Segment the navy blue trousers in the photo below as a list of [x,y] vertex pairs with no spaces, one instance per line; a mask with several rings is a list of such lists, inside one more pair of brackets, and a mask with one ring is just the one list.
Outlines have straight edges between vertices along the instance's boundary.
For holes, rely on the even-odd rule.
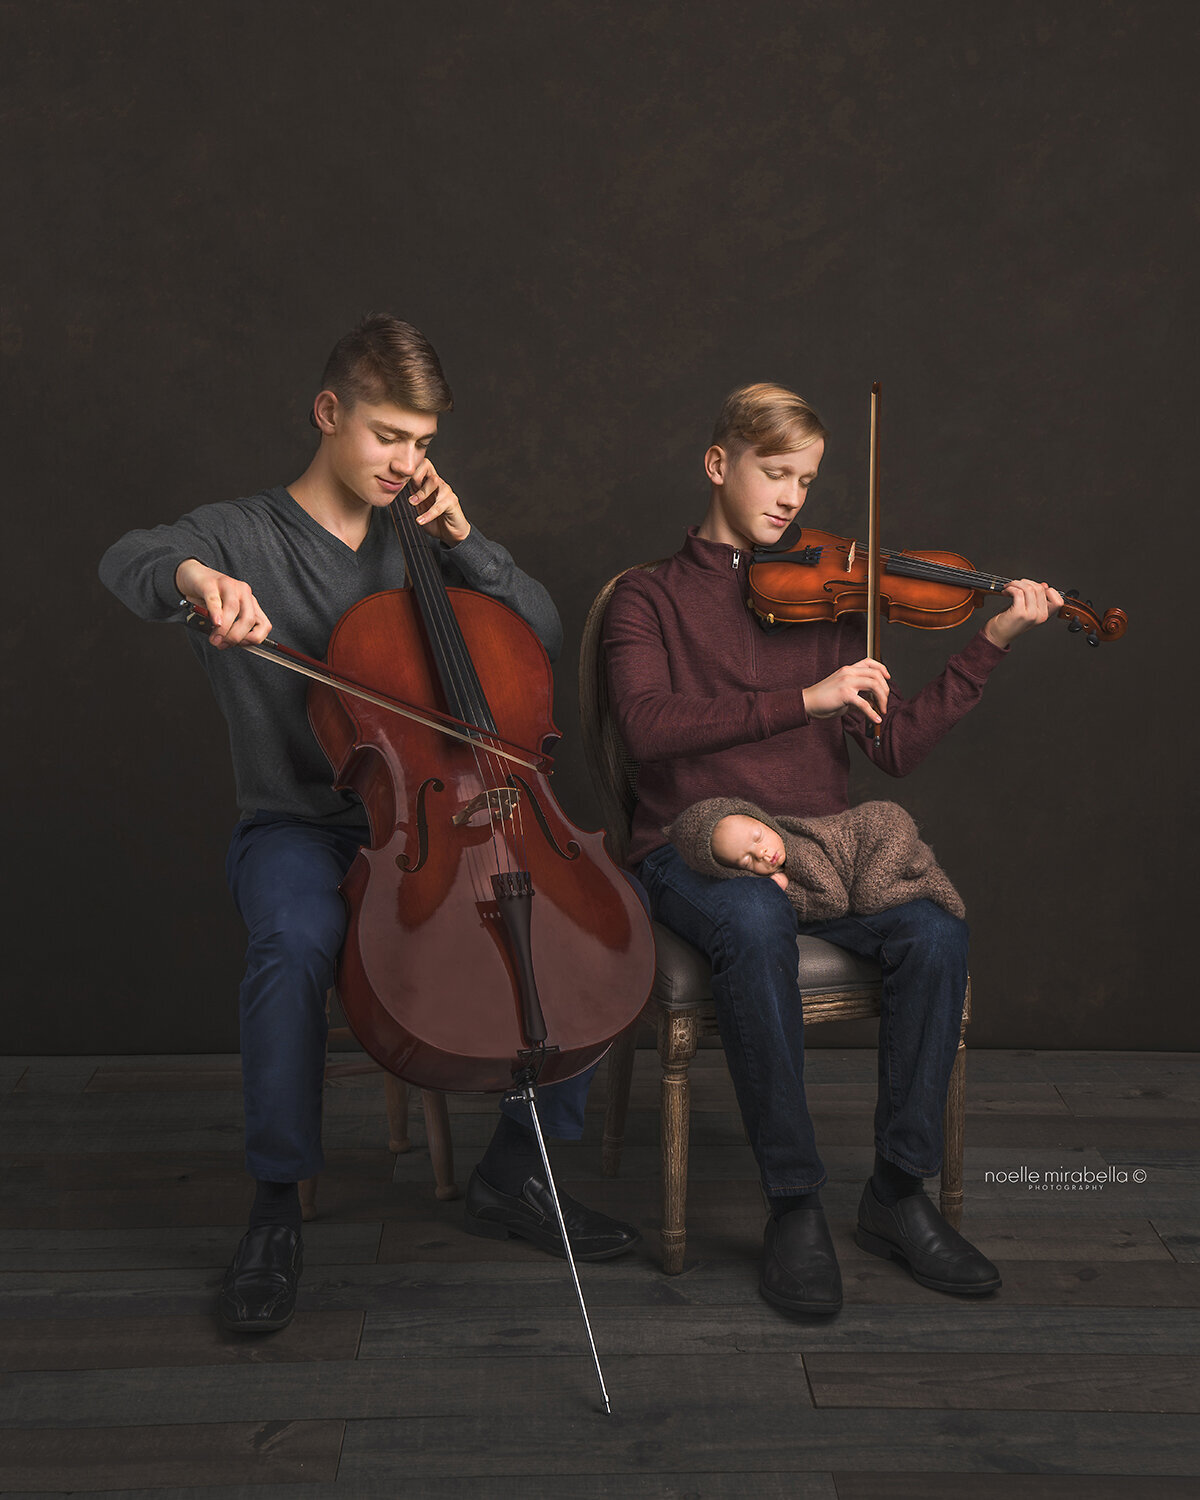
[[926,899],[870,914],[800,924],[786,894],[768,877],[716,879],[694,873],[671,844],[649,854],[638,871],[656,919],[706,954],[713,968],[712,987],[721,1037],[745,1126],[768,1194],[783,1195],[812,1191],[826,1181],[804,1091],[804,1027],[797,973],[796,933],[814,935],[879,963],[883,975],[878,1055],[878,1092],[874,1121],[875,1149],[887,1160],[915,1176],[932,1177],[941,1167],[944,1105],[959,1040],[967,974],[968,925]]
[[[366,834],[362,828],[322,826],[276,815],[261,814],[236,826],[226,860],[227,881],[248,932],[245,974],[239,995],[247,1170],[258,1179],[281,1182],[301,1181],[322,1171],[321,1112],[327,1036],[326,995],[333,982],[348,917],[338,887]],[[565,1140],[582,1136],[584,1105],[594,1067],[573,1079],[538,1090],[538,1110],[544,1133]],[[522,1100],[504,1101],[502,1109],[527,1125],[529,1109]]]

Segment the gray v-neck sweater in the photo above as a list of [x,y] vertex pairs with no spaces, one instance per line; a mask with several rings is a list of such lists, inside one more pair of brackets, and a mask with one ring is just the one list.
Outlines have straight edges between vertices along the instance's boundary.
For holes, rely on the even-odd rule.
[[[100,564],[100,580],[137,615],[149,621],[182,623],[185,615],[174,580],[179,564],[190,557],[250,585],[272,623],[272,639],[322,659],[335,623],[350,606],[366,596],[404,585],[403,552],[385,513],[376,510],[362,546],[355,552],[314,520],[281,485],[254,496],[200,507],[173,524],[130,531],[107,550]],[[206,674],[228,725],[239,809],[245,818],[264,811],[330,824],[366,824],[365,810],[356,796],[332,789],[330,766],[309,725],[306,706],[307,679],[237,650],[216,651],[201,634],[188,630],[185,636]],[[562,643],[559,615],[547,591],[516,566],[510,554],[473,526],[467,538],[453,548],[431,542],[448,585],[470,587],[509,606],[535,630],[553,661]]]

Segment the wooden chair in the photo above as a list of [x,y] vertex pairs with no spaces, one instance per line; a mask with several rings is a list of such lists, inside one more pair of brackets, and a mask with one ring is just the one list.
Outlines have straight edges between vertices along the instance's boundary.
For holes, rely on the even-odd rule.
[[[662,1258],[664,1271],[675,1275],[683,1269],[686,1241],[685,1220],[690,1109],[688,1071],[700,1038],[718,1035],[709,966],[704,956],[664,926],[653,923],[657,957],[654,987],[640,1017],[614,1044],[609,1059],[609,1097],[602,1152],[602,1171],[611,1177],[619,1171],[638,1025],[644,1022],[654,1027],[661,1064]],[[614,859],[621,862],[627,852],[639,770],[622,743],[610,708],[602,642],[602,622],[618,575],[602,588],[589,611],[581,646],[579,688],[584,747]],[[822,1021],[878,1017],[881,977],[877,966],[820,939],[798,935],[798,965],[805,1026]],[[968,981],[958,1048],[945,1109],[940,1209],[951,1226],[960,1225],[963,1199],[963,1133],[965,1106],[965,1032],[970,1016],[970,986]],[[650,571],[659,563],[638,565]]]
[[[435,1196],[442,1201],[455,1199],[462,1195],[454,1177],[453,1148],[445,1094],[436,1091],[418,1090],[423,1106],[427,1140],[435,1183]],[[368,1074],[382,1074],[389,1131],[388,1148],[394,1154],[405,1154],[413,1148],[408,1134],[409,1086],[371,1060],[365,1059],[341,1063],[326,1063],[325,1080]],[[303,1220],[308,1221],[316,1217],[316,1191],[319,1178],[315,1176],[298,1184]],[[349,1040],[352,1034],[347,1026],[332,1027],[327,1035],[330,1042]],[[327,1010],[337,997],[332,990],[327,998]]]

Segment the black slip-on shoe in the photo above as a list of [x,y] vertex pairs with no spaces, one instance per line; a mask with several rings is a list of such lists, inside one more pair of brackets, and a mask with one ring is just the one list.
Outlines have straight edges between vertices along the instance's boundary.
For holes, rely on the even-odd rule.
[[984,1295],[998,1290],[1002,1283],[997,1267],[949,1224],[923,1191],[901,1199],[892,1208],[879,1203],[869,1180],[860,1201],[855,1239],[859,1247],[881,1257],[905,1263],[916,1282],[932,1289],[959,1295]]
[[780,1219],[770,1218],[765,1228],[760,1293],[768,1302],[787,1311],[828,1316],[841,1310],[843,1298],[840,1270],[824,1212],[820,1209],[797,1209],[785,1214]]
[[242,1238],[224,1278],[218,1302],[218,1322],[225,1331],[241,1333],[262,1333],[280,1330],[289,1324],[294,1314],[299,1276],[302,1268],[302,1244],[300,1236],[288,1226],[268,1225],[250,1229]]
[[[540,1177],[532,1176],[525,1181],[520,1197],[504,1194],[490,1186],[475,1170],[471,1173],[465,1200],[465,1227],[469,1233],[490,1238],[521,1237],[549,1253],[566,1258],[549,1186]],[[640,1241],[640,1233],[632,1226],[591,1209],[562,1193],[558,1195],[574,1258],[581,1261],[601,1261],[624,1254]]]

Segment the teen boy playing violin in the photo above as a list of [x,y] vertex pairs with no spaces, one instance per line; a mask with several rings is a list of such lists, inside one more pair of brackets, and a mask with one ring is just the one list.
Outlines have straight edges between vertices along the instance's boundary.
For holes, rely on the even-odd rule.
[[862,616],[762,630],[746,606],[752,549],[772,545],[804,505],[823,456],[827,433],[806,401],[783,387],[759,383],[732,392],[720,414],[705,459],[709,508],[680,551],[652,572],[634,569],[619,580],[607,612],[604,635],[611,699],[622,739],[640,769],[629,862],[648,892],[655,917],[709,956],[719,1027],[740,1107],[769,1203],[760,1285],[763,1297],[786,1310],[830,1314],[842,1306],[841,1276],[819,1196],[826,1178],[805,1099],[803,1024],[795,942],[797,931],[816,935],[879,963],[883,972],[874,1167],[859,1206],[859,1244],[902,1261],[921,1284],[950,1293],[987,1294],[1001,1285],[995,1266],[946,1223],[921,1186],[941,1168],[943,1107],[958,1043],[967,972],[967,926],[931,900],[912,901],[872,915],[801,923],[778,881],[709,878],[691,870],[663,832],[687,806],[712,797],[745,799],[770,815],[823,816],[848,808],[848,737],[887,773],[904,776],[975,703],[1015,639],[1063,604],[1057,591],[1027,579],[1009,584],[1010,602],[909,701],[892,688],[887,667],[865,656]]
[[[435,351],[418,330],[388,315],[371,315],[339,341],[329,357],[310,417],[321,438],[311,463],[298,480],[245,499],[203,506],[173,524],[129,532],[104,555],[101,579],[135,614],[152,621],[182,620],[181,600],[206,608],[214,627],[207,641],[187,633],[227,719],[241,816],[229,848],[225,872],[249,936],[240,1008],[247,1167],[257,1184],[250,1222],[223,1283],[219,1320],[233,1332],[281,1329],[292,1317],[302,1256],[298,1183],[322,1170],[321,1106],[327,1025],[325,1005],[346,927],[346,910],[338,886],[368,832],[365,808],[354,793],[332,789],[330,766],[307,720],[305,680],[231,648],[263,641],[274,628],[284,643],[321,658],[335,623],[359,598],[404,585],[403,555],[386,510],[410,479],[416,484],[412,501],[449,583],[476,589],[510,606],[535,630],[553,659],[561,644],[561,623],[548,593],[466,519],[458,496],[437,472],[426,452],[453,400]],[[562,1245],[525,1105],[505,1102],[495,1134],[467,1189],[467,1228],[485,1235],[515,1234],[559,1255]],[[602,1259],[624,1252],[639,1238],[633,1229],[563,1197],[564,1213],[577,1259]],[[540,1090],[545,1133],[578,1139],[590,1073]]]

